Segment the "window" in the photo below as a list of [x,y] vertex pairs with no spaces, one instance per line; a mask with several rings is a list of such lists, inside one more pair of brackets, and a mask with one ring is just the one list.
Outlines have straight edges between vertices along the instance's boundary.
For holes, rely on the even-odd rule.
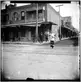
[[6,14],[6,21],[10,20],[9,19],[9,14]]
[[35,21],[36,19],[36,11],[35,10],[33,11],[27,11],[26,15],[27,13],[27,20],[30,21]]
[[38,19],[44,18],[43,17],[43,15],[42,10],[39,10],[38,13]]
[[5,23],[9,21],[9,14],[4,14],[6,15],[2,14],[1,15],[1,23]]
[[[30,21],[36,21],[36,10],[32,10],[34,11],[28,11],[26,12],[27,16],[27,20]],[[38,10],[38,20],[42,20],[43,18],[43,11],[42,10]]]
[[25,18],[25,12],[23,11],[21,11],[21,20],[24,20]]
[[18,13],[16,12],[13,13],[13,18],[15,21],[18,20]]

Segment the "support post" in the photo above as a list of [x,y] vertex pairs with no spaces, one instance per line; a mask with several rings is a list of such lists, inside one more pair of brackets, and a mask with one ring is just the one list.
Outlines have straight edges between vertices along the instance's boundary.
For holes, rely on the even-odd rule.
[[36,43],[38,40],[38,2],[36,5]]
[[59,7],[59,23],[60,33],[60,37],[59,37],[61,41],[61,26],[60,21],[61,23],[60,12],[60,6],[64,6],[62,5],[58,5],[55,7]]

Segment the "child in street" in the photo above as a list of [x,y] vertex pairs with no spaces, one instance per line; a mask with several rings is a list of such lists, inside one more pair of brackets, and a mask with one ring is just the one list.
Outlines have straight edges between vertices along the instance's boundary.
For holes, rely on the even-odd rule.
[[54,47],[55,39],[56,35],[53,33],[51,33],[50,36],[50,47],[54,48],[52,47]]

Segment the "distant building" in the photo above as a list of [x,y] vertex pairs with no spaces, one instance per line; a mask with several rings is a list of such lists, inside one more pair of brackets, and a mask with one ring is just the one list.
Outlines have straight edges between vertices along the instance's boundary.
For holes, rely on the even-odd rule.
[[65,16],[67,17],[62,17],[62,23],[61,27],[62,37],[70,37],[68,38],[73,37],[74,37],[78,36],[78,32],[79,33],[77,29],[73,27],[72,23],[72,19],[71,16]]
[[63,17],[64,26],[66,26],[70,27],[72,24],[71,16],[66,16],[68,17]]
[[[36,36],[36,4],[30,4],[32,5],[28,5],[17,7],[15,6],[17,5],[12,5],[6,6],[6,9],[1,10],[1,37],[2,41],[34,41]],[[39,35],[42,33],[43,35],[43,40],[46,41],[46,33],[51,32],[56,33],[56,37],[57,41],[59,39],[58,35],[59,35],[58,31],[59,27],[59,13],[54,10],[51,6],[51,5],[43,3],[39,3],[38,6],[38,28],[37,32],[38,30],[38,35],[40,41],[40,39]]]

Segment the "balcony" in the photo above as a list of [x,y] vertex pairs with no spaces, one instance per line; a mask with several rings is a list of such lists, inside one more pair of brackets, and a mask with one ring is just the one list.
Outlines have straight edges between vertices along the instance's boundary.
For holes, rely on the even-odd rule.
[[[26,11],[25,14],[25,19],[23,20],[21,20],[21,15],[19,16],[20,17],[15,20],[16,19],[11,17],[12,19],[11,20],[9,19],[5,21],[2,21],[2,25],[9,25],[16,24],[27,23],[31,23],[36,22],[36,10],[32,11]],[[44,15],[45,17],[44,13],[44,9],[43,11],[42,9],[38,11],[38,22],[44,21]]]
[[[29,22],[36,22],[36,11],[29,11],[27,12],[26,13],[26,20],[27,24]],[[43,10],[39,10],[38,13],[38,22],[43,21],[44,17],[44,13]]]

